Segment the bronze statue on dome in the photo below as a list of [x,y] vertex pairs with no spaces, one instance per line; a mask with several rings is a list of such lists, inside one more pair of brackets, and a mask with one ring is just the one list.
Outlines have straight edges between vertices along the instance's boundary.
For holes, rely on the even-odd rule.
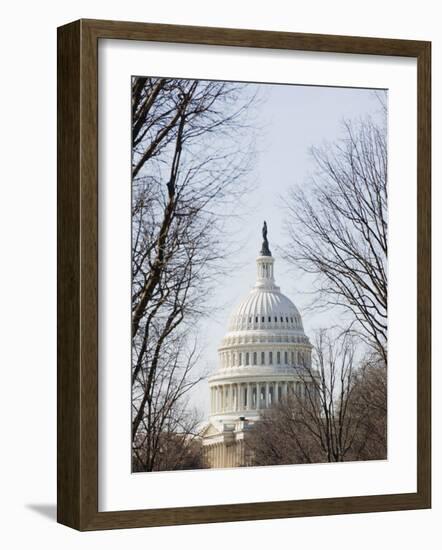
[[260,252],[261,256],[271,256],[271,252],[269,248],[269,245],[267,237],[267,225],[265,220],[264,222],[262,232],[263,240],[262,247]]

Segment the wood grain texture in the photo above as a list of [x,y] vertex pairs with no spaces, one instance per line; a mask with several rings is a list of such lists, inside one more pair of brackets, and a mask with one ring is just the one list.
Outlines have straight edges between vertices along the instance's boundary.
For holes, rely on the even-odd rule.
[[431,43],[425,43],[418,58],[418,133],[417,156],[417,280],[417,430],[417,445],[418,449],[417,464],[417,479],[418,491],[431,507]]
[[58,101],[57,134],[58,144],[57,167],[57,371],[57,416],[57,520],[73,527],[79,527],[79,512],[81,500],[80,459],[80,416],[81,412],[80,389],[80,344],[79,340],[80,322],[80,257],[79,253],[80,227],[80,92],[80,23],[76,22],[58,32]]
[[[431,100],[430,87],[431,51],[429,42],[371,38],[196,27],[108,21],[80,20],[58,28],[58,222],[58,460],[58,522],[80,530],[105,529],[260,519],[428,508],[431,504],[430,419],[431,404],[430,355],[431,336],[430,223]],[[98,512],[98,122],[98,40],[102,38],[309,51],[416,57],[418,65],[418,357],[417,367],[418,443],[417,472],[418,488],[417,493],[324,499],[146,510],[106,512]]]

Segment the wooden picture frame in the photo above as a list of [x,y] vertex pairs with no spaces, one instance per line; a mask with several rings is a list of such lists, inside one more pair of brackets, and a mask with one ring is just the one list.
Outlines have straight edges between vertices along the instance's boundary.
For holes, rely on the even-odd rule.
[[[431,318],[430,243],[431,93],[430,82],[431,46],[430,42],[371,38],[244,30],[93,20],[80,20],[58,28],[58,395],[58,522],[79,530],[91,530],[262,519],[429,508],[431,504],[430,395],[430,326]],[[412,57],[417,59],[418,83],[417,203],[418,211],[418,231],[417,254],[418,261],[417,400],[417,493],[363,496],[176,508],[105,512],[98,512],[98,160],[98,43],[99,39],[114,39],[308,51]]]

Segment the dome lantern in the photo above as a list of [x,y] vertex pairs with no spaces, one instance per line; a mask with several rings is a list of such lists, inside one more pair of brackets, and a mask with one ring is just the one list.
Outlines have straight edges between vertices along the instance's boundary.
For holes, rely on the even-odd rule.
[[260,254],[257,258],[257,279],[255,288],[264,288],[278,290],[280,289],[275,285],[274,274],[274,259],[269,248],[269,245],[267,237],[267,225],[265,220],[262,229],[263,241]]

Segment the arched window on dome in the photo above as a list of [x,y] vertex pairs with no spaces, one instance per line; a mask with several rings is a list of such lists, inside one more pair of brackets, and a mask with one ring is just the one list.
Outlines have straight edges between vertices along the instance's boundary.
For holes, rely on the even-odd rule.
[[282,322],[283,322],[283,318],[281,315],[280,320]]
[[273,363],[273,353],[271,350],[269,353],[269,364],[272,365]]
[[291,353],[291,364],[294,365],[295,363],[295,353],[293,350]]
[[238,354],[238,365],[241,366],[242,364],[242,354],[240,351]]
[[284,363],[287,364],[288,364],[288,353],[286,350],[284,353]]
[[261,353],[261,365],[264,365],[265,363],[265,353],[263,350]]
[[277,322],[278,319],[276,315],[274,318],[275,323],[276,322]]
[[280,351],[277,351],[277,364],[280,364],[281,362],[281,355]]
[[253,365],[257,365],[257,352],[253,352]]
[[248,366],[249,364],[249,352],[246,352],[245,357],[245,365]]
[[268,316],[268,321],[270,324],[271,320],[271,316]]

